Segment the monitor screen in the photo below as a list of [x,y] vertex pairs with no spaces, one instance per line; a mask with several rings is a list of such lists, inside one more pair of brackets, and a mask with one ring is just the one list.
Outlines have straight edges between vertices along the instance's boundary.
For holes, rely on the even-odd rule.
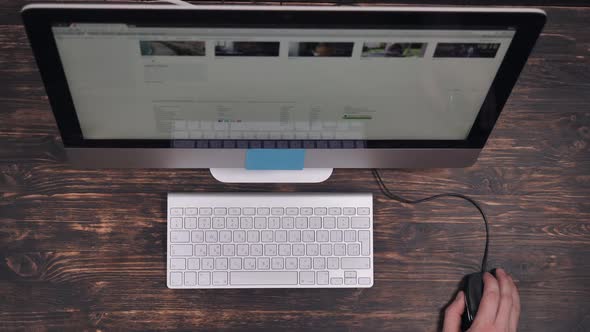
[[420,29],[378,30],[271,28],[244,29],[238,28],[146,27],[121,24],[83,24],[70,23],[56,25],[52,28],[84,139],[274,140],[465,140],[468,135],[515,33],[512,29],[450,30]]

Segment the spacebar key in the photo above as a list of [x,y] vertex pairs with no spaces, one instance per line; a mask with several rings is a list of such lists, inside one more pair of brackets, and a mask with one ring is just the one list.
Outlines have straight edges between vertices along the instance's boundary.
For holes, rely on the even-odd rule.
[[298,285],[298,276],[297,272],[293,271],[279,272],[230,272],[230,284],[233,285]]

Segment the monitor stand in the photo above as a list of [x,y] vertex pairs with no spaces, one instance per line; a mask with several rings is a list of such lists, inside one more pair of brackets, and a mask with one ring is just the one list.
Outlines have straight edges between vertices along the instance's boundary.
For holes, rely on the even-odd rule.
[[317,183],[322,182],[329,178],[333,171],[333,168],[309,168],[301,170],[248,170],[244,168],[211,168],[210,171],[214,178],[221,182],[230,183]]

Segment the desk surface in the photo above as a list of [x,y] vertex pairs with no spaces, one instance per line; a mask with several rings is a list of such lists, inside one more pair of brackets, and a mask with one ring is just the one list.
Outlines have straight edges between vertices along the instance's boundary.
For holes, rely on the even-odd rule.
[[[25,1],[0,0],[0,221],[0,329],[34,328],[41,329],[81,329],[262,328],[313,328],[403,331],[435,331],[441,310],[453,294],[461,277],[478,269],[484,236],[480,217],[472,207],[461,201],[449,199],[418,206],[408,206],[387,200],[380,192],[369,170],[338,170],[326,183],[314,185],[227,185],[215,182],[205,170],[75,170],[64,162],[62,145],[23,30],[16,12]],[[382,171],[391,189],[412,198],[448,191],[466,193],[481,201],[491,220],[491,266],[503,266],[514,275],[521,293],[523,311],[520,326],[522,331],[590,331],[590,163],[590,7],[545,7],[550,20],[477,165],[466,169],[386,170]],[[375,199],[375,287],[362,290],[170,290],[165,287],[166,193],[173,191],[288,191],[373,192]]]

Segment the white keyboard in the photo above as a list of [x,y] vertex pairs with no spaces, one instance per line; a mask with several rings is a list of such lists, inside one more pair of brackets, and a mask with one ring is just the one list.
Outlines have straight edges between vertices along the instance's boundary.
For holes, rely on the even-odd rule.
[[169,288],[343,288],[366,288],[373,286],[373,243],[372,194],[304,193],[219,193],[197,194],[193,193],[169,193],[168,198],[167,283]]

